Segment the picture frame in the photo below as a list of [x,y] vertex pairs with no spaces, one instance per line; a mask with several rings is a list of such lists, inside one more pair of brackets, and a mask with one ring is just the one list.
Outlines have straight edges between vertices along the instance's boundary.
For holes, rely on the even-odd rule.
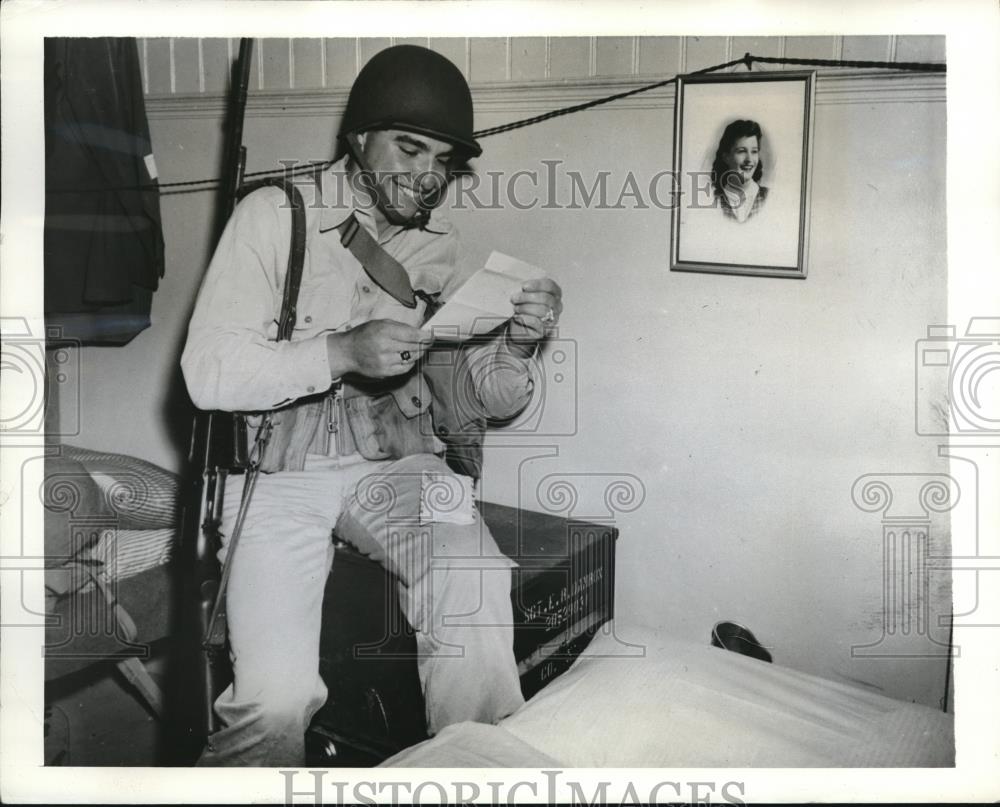
[[684,76],[677,79],[673,161],[678,203],[672,209],[670,270],[797,278],[807,276],[815,86],[815,71],[783,71],[740,74]]

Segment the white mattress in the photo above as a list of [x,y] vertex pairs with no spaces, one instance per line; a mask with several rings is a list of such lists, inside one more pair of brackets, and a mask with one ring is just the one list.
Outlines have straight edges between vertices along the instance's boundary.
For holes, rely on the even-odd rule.
[[[473,764],[483,767],[535,767],[554,764],[572,767],[924,767],[954,765],[953,717],[929,708],[894,700],[857,687],[838,683],[715,648],[658,637],[651,632],[629,631],[625,638],[645,648],[641,657],[610,633],[600,633],[573,667],[496,728],[464,723],[443,732],[440,736],[395,756],[384,764],[393,766],[458,767]],[[504,748],[503,761],[488,762],[491,747]]]
[[434,738],[406,749],[384,762],[381,766],[430,768],[437,767],[470,768],[524,768],[561,767],[560,762],[546,755],[530,744],[516,737],[498,726],[469,722],[464,722],[446,727]]

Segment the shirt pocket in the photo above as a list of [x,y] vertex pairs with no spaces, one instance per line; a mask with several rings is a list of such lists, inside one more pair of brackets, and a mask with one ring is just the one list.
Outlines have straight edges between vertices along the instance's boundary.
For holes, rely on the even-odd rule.
[[414,373],[404,384],[391,390],[388,394],[392,395],[400,412],[409,420],[427,412],[430,406],[431,400],[430,392],[422,373]]
[[387,393],[374,397],[364,395],[346,399],[344,403],[349,427],[359,453],[365,458],[371,460],[378,460],[390,458],[393,454],[389,449],[386,433],[385,422],[394,415],[395,401],[391,394]]
[[345,403],[349,425],[359,453],[367,459],[396,459],[419,453],[437,453],[442,445],[434,438],[430,415],[430,394],[420,376],[415,376],[399,388],[373,396],[362,395],[346,398]]
[[292,339],[298,341],[316,336],[322,332],[341,329],[348,321],[347,311],[345,307],[332,304],[329,298],[328,290],[321,283],[304,281],[300,289],[296,310],[296,317]]

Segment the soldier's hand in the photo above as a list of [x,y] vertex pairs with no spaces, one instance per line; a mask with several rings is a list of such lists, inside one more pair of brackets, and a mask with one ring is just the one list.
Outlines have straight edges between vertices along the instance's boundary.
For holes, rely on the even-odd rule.
[[432,335],[412,326],[392,320],[372,320],[345,333],[331,335],[341,337],[340,343],[344,364],[343,372],[351,372],[372,378],[382,378],[407,373],[421,357],[434,339]]
[[511,297],[514,308],[514,315],[508,326],[508,341],[526,347],[532,346],[544,336],[547,328],[555,327],[563,310],[562,291],[558,283],[549,278],[525,281],[521,291]]

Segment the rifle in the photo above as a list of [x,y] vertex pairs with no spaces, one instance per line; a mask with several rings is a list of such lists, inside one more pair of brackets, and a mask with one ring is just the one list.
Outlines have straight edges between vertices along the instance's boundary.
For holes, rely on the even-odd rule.
[[[198,637],[207,637],[220,587],[220,567],[216,554],[221,545],[220,531],[226,483],[229,473],[245,468],[248,454],[246,432],[241,421],[230,413],[197,411],[194,417],[189,454],[190,477],[192,481],[191,498],[184,513],[198,512],[196,526],[185,519],[184,536],[190,541],[188,533],[196,531],[193,542],[193,581],[196,592]],[[224,163],[216,216],[215,239],[217,243],[238,199],[246,164],[246,150],[242,142],[253,43],[251,38],[242,38],[232,74],[232,92],[228,111]],[[213,706],[215,698],[231,681],[232,675],[226,645],[224,641],[213,644],[203,643],[199,651],[199,673],[197,682],[200,722],[197,730],[206,737],[218,729]]]
[[[264,413],[252,447],[248,447],[246,418],[238,412],[197,412],[192,433],[190,458],[199,511],[197,534],[194,544],[194,580],[197,586],[198,625],[202,639],[199,665],[200,729],[206,736],[218,730],[213,707],[215,699],[232,679],[227,640],[226,590],[234,556],[272,428],[272,413]],[[291,211],[292,229],[277,340],[291,339],[295,322],[295,311],[304,264],[306,244],[306,223],[305,206],[300,192],[289,178],[270,178],[247,184],[243,183],[246,158],[242,135],[251,53],[251,40],[243,38],[235,71],[234,98],[227,135],[226,159],[217,232],[219,237],[240,198],[261,187],[274,186],[284,191]],[[230,473],[242,473],[244,482],[239,510],[230,531],[226,561],[220,570],[217,555],[222,542],[220,533],[226,484]]]

